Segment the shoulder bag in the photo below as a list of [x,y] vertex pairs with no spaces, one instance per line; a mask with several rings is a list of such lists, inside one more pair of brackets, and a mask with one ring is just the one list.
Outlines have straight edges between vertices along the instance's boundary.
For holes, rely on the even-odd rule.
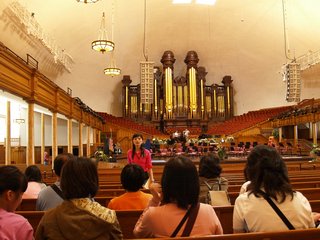
[[204,182],[208,188],[209,189],[208,193],[210,201],[212,206],[229,206],[231,205],[229,197],[227,192],[222,190],[221,189],[221,178],[219,178],[218,181],[218,191],[216,191],[212,190],[212,186],[205,181]]

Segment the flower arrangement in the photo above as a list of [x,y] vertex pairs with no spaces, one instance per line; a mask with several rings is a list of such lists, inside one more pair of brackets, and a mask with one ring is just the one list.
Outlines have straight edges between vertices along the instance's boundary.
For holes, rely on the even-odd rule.
[[318,145],[314,144],[313,143],[313,147],[310,152],[312,154],[316,154],[314,155],[320,156],[320,147]]
[[109,157],[101,150],[97,150],[94,154],[94,158],[95,158],[99,161],[108,161],[109,159]]
[[310,155],[313,159],[310,161],[317,161],[317,157],[320,156],[320,147],[318,145],[314,144],[313,145],[313,146],[310,152]]

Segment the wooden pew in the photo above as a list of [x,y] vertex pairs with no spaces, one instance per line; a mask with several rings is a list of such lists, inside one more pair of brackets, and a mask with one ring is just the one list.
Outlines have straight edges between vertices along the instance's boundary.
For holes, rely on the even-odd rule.
[[[231,234],[221,235],[202,237],[178,237],[174,239],[181,240],[287,240],[291,239],[300,240],[320,240],[320,229],[306,229],[304,230],[296,230],[277,232],[270,232],[262,233],[264,232],[254,233],[247,233]],[[173,238],[153,238],[153,240],[168,240]],[[140,240],[144,240],[142,239],[140,238]]]
[[21,215],[27,219],[33,228],[35,234],[38,225],[41,219],[45,212],[46,211],[17,211],[14,213]]
[[[19,211],[36,211],[36,199],[23,199],[20,205],[16,210]],[[113,197],[113,196],[99,196],[94,198],[95,200],[96,201],[100,203],[101,205],[106,207],[110,201]]]
[[[297,191],[301,192],[309,201],[312,200],[320,200],[320,188],[303,188],[299,189],[294,189]],[[231,204],[234,205],[236,199],[239,195],[239,192],[228,192],[228,193],[230,200]]]
[[[134,238],[133,234],[133,230],[136,223],[142,212],[142,210],[117,210],[116,214],[124,236],[124,238],[129,239]],[[233,233],[232,224],[233,206],[227,206],[223,207],[213,207],[220,221],[224,231],[224,233]],[[28,219],[30,223],[34,229],[35,232],[38,225],[45,211],[16,211],[16,213],[21,215]]]
[[[299,182],[301,181],[296,182],[292,181],[291,184],[293,188],[294,189],[311,188],[320,188],[320,181],[311,181]],[[229,185],[228,187],[228,191],[231,192],[239,192],[242,185]],[[306,180],[308,180],[307,178]]]
[[[184,238],[177,238],[175,239],[188,240],[230,240],[228,239],[235,240],[286,240],[290,239],[313,240],[320,240],[320,229],[308,229],[306,230],[294,230],[282,232],[258,233],[232,234],[226,234],[227,232],[225,230],[225,235],[219,236],[200,237]],[[134,237],[132,232],[136,222],[142,212],[143,211],[117,211],[116,213],[125,239],[129,239]],[[16,213],[21,215],[28,219],[35,231],[42,216],[43,216],[44,212],[40,211],[20,211],[16,212]],[[168,238],[161,238],[161,240],[166,239],[170,239]],[[232,222],[232,217],[228,220]],[[218,213],[218,209],[216,212]],[[157,238],[154,239],[157,240]]]

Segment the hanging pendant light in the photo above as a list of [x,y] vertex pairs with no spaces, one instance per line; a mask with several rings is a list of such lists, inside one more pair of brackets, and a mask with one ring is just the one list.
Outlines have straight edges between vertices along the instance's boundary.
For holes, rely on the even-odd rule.
[[77,0],[77,2],[83,3],[87,4],[85,3],[95,3],[99,1],[100,0]]
[[103,11],[103,14],[99,32],[100,32],[99,37],[99,39],[92,42],[92,49],[103,53],[113,51],[115,45],[114,42],[107,40],[107,33],[105,25],[105,14]]
[[120,69],[116,67],[116,65],[114,57],[114,52],[113,50],[111,57],[110,63],[108,67],[104,69],[104,74],[106,75],[113,76],[111,77],[116,76],[121,74],[121,70]]
[[[121,74],[121,70],[117,67],[116,66],[114,54],[115,51],[112,51],[111,56],[110,63],[108,67],[104,69],[104,74],[106,75],[113,76],[111,77],[116,76]],[[113,41],[114,33],[114,0],[112,3],[112,13],[111,30],[111,38]]]

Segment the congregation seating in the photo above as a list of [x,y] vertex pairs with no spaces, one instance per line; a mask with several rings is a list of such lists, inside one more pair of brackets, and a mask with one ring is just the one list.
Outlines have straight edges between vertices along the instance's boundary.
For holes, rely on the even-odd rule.
[[[133,233],[134,226],[142,212],[142,210],[129,210],[127,211],[116,211],[116,214],[123,233],[125,239],[130,239],[134,238]],[[240,239],[246,239],[244,238],[237,238],[231,237],[237,235],[233,234],[232,224],[233,206],[224,206],[222,207],[214,207],[216,213],[220,221],[224,231],[224,234],[227,234],[225,239]],[[27,218],[30,223],[35,231],[44,213],[43,211],[17,211],[17,213]],[[245,238],[248,239],[258,239],[260,240],[265,238]],[[319,233],[319,238],[313,238],[316,239],[320,239],[320,231],[319,229],[318,235]],[[318,201],[314,204],[320,205],[320,201]],[[304,229],[299,231],[305,231]],[[198,238],[192,238],[194,240]],[[224,239],[223,237],[218,239]],[[238,236],[241,237],[246,237],[244,236]],[[277,238],[271,238],[274,239],[279,239]],[[309,232],[305,234],[310,234]],[[304,237],[300,239],[305,239]]]
[[[290,239],[313,240],[319,240],[320,238],[320,229],[308,229],[304,230],[295,230],[278,232],[258,233],[250,233],[232,234],[220,235],[204,237],[183,237],[177,238],[175,239],[182,240],[286,240]],[[171,238],[169,238],[153,238],[153,240],[167,240]]]
[[[289,177],[294,189],[301,192],[306,196],[309,201],[314,212],[320,212],[320,171],[309,167],[308,170],[289,171]],[[264,235],[264,233],[242,234],[237,234],[227,235],[233,232],[232,227],[233,205],[229,206],[214,207],[216,213],[223,227],[225,235],[221,236],[207,238],[192,238],[192,240],[199,239],[257,239],[262,240],[261,236],[267,239],[284,239],[289,236],[287,232],[283,233],[268,233],[269,235]],[[108,202],[115,196],[122,194],[124,191],[119,181],[101,181],[99,192],[95,199],[99,203],[104,206],[107,206]],[[140,210],[133,210],[129,211],[116,211],[119,222],[125,238],[134,238],[132,231],[142,211]],[[35,211],[36,199],[23,199],[21,204],[17,210],[17,213],[26,217],[34,228],[35,230],[44,212],[39,211]],[[232,204],[234,204],[235,199],[239,194],[240,186],[245,182],[242,171],[242,168],[236,168],[235,171],[227,171],[223,174],[229,181],[229,194]],[[307,236],[300,239],[311,239],[311,236],[316,233],[308,230],[300,230],[303,231],[302,236]],[[102,174],[107,174],[108,171],[102,170]],[[160,175],[161,169],[160,167],[158,170]],[[315,232],[319,234],[319,230]]]

